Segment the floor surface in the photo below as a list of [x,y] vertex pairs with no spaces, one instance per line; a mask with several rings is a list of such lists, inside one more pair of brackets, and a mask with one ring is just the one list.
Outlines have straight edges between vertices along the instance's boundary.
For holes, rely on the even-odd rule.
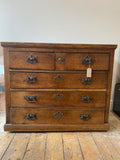
[[110,125],[110,130],[107,132],[52,132],[54,133],[49,132],[45,133],[46,132],[40,133],[14,133],[4,132],[3,130],[3,126],[5,122],[5,114],[4,112],[0,112],[0,160],[120,160],[120,121],[118,117],[113,113],[110,113],[110,119],[109,117]]

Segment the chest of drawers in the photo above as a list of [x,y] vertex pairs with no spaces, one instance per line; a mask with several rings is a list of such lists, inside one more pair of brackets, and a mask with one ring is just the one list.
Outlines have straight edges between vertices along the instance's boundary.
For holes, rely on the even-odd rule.
[[[116,45],[98,45],[64,44],[52,44],[30,43],[16,43],[2,42],[1,44],[4,48],[5,76],[6,109],[6,123],[4,127],[5,131],[78,131],[101,130],[109,130],[109,125],[108,121],[109,111],[110,99],[112,75],[113,66],[114,52]],[[88,67],[92,68],[92,77],[87,77],[86,72]]]

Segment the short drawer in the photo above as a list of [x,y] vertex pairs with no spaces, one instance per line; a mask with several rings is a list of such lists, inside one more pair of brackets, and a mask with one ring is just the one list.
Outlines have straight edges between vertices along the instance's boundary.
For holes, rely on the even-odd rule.
[[19,72],[11,72],[10,75],[10,84],[11,88],[48,88],[69,88],[73,89],[76,88],[98,88],[102,89],[106,88],[107,84],[107,74],[105,73],[93,73],[93,75],[91,79],[90,78],[86,78],[86,74],[78,73],[73,74],[71,73],[37,73],[25,72],[27,73]]
[[11,69],[37,69],[54,70],[55,62],[55,55],[52,53],[48,53],[32,52],[12,52],[8,53],[10,54],[10,63],[9,61],[10,65],[9,63]]
[[94,70],[109,70],[109,54],[85,54],[71,53],[67,54],[66,52],[65,57],[65,70],[86,70],[89,66]]
[[37,92],[39,91],[33,92],[27,92],[24,91],[20,92],[11,92],[11,106],[14,107],[45,107],[43,106],[48,107],[56,106],[63,107],[84,107],[88,108],[91,107],[105,107],[106,93],[104,92],[80,92],[72,91],[74,92],[65,91],[61,92],[53,91],[45,91]]
[[11,112],[11,123],[14,124],[103,124],[104,122],[104,110],[64,110],[52,109],[48,110],[44,109],[43,110],[23,109],[12,109]]

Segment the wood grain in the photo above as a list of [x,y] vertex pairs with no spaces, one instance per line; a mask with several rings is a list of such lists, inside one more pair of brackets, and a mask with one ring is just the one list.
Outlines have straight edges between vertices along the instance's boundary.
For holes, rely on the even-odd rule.
[[60,136],[62,136],[61,133],[56,133],[58,134],[54,133],[49,133],[47,137],[46,151],[45,160],[64,160],[63,153],[63,152],[62,137]]
[[8,47],[21,47],[19,48],[24,47],[29,47],[33,48],[31,47],[38,48],[36,47],[41,48],[65,48],[69,49],[67,48],[73,49],[78,48],[82,49],[81,48],[87,49],[85,48],[94,49],[104,49],[102,50],[109,49],[114,49],[118,46],[117,45],[113,45],[101,44],[71,44],[73,43],[69,44],[64,44],[60,43],[62,44],[58,43],[60,44],[56,43],[34,43],[18,42],[1,42],[1,46]]
[[[42,91],[55,92],[53,91],[62,92],[62,91],[65,92],[67,91],[72,92],[105,92],[108,90],[106,89],[95,89],[97,88],[93,89],[88,88],[90,89],[85,88],[87,89],[82,88],[84,89],[25,89],[26,93],[27,91],[30,92],[36,92],[34,91],[39,92],[37,91],[44,92]],[[10,91],[15,92],[24,91],[24,89],[20,89],[22,88],[18,89],[10,89]]]
[[38,160],[36,159],[40,160],[44,160],[45,154],[45,150],[46,138],[46,134],[35,133],[31,133],[31,137],[28,145],[26,149],[25,155],[23,159],[24,160]]
[[[57,108],[53,109],[19,109],[11,109],[11,123],[14,124],[98,124],[103,124],[104,122],[104,110],[85,110],[75,109],[77,110],[71,109],[56,109]],[[36,114],[36,119],[33,120],[29,120],[25,118],[26,114],[27,113],[32,114]],[[80,119],[80,114],[88,114],[90,117],[90,119],[85,121],[86,120]],[[54,115],[58,112],[59,112],[63,114],[61,118],[58,118]]]
[[10,82],[9,67],[9,57],[8,48],[4,48],[4,65],[5,63],[4,67],[5,75],[4,73],[5,79],[5,96],[6,110],[6,123],[9,123],[10,121]]
[[29,141],[29,134],[25,133],[17,133],[14,138],[13,141],[12,141],[10,146],[7,150],[5,154],[2,159],[3,160],[11,160],[9,159],[14,160],[19,159],[19,160],[23,159],[25,150],[26,150],[27,145]]
[[[26,145],[24,138],[21,140],[21,134],[15,141],[14,133],[7,132],[2,132],[2,131],[0,127],[0,159],[2,160],[2,157],[6,157],[6,160],[10,159],[9,158],[8,150],[12,155],[12,159],[14,160],[14,156],[16,156],[15,160],[17,159],[30,160],[28,159],[34,160],[39,159],[41,160],[46,158],[46,160],[50,158],[56,158],[64,160],[68,159],[71,160],[83,159],[88,160],[100,159],[109,160],[119,160],[120,152],[119,153],[120,147],[120,119],[115,114],[111,113],[110,114],[110,123],[111,127],[109,131],[107,132],[62,132],[64,133],[58,132],[50,132],[44,133],[46,132],[40,133],[41,132],[26,134],[30,137]],[[4,122],[5,114],[1,114],[4,115],[0,117],[0,124]],[[22,156],[19,156],[22,158],[18,158],[19,150]],[[17,151],[15,151],[16,149],[17,147]],[[45,137],[48,136],[48,138]],[[21,141],[23,140],[24,142]]]
[[103,158],[93,139],[90,133],[78,133],[78,137],[81,145],[81,148],[83,152],[85,160],[103,160]]
[[100,152],[102,153],[103,159],[108,160],[119,160],[120,159],[120,155],[118,151],[117,153],[117,151],[114,147],[109,138],[106,134],[102,133],[104,134],[100,133],[92,133],[93,136],[96,143],[99,148]]
[[[95,88],[101,89],[105,89],[107,86],[107,74],[102,73],[100,74],[93,74],[92,78],[92,82],[89,84],[84,84],[81,82],[82,78],[86,78],[86,74],[76,74],[66,73],[68,74],[62,73],[36,73],[28,72],[24,73],[18,72],[12,72],[10,73],[11,81],[11,85],[10,83],[11,88],[18,88],[16,89],[23,88],[41,88],[45,89],[45,88],[49,89],[47,88],[61,89],[59,88],[65,89],[63,88],[78,89],[78,88],[85,89],[97,89]],[[37,82],[29,84],[26,80],[27,75],[29,78],[29,76],[33,77],[37,77]],[[65,78],[60,82],[58,82],[54,79],[59,75],[63,78]]]
[[50,53],[54,53],[52,52],[57,53],[78,53],[76,52],[81,53],[79,52],[84,53],[89,53],[94,54],[92,53],[97,54],[99,54],[97,53],[103,54],[107,53],[108,54],[110,50],[115,50],[112,48],[103,48],[105,49],[101,48],[96,48],[96,50],[93,46],[93,48],[84,48],[86,47],[80,48],[81,47],[77,48],[61,48],[63,47],[59,48],[54,48],[50,47],[52,48],[48,47],[50,48],[45,47],[47,48],[39,47],[35,47],[37,48],[31,47],[23,47],[25,46],[21,47],[11,47],[13,46],[9,47],[9,51],[12,52],[24,52],[22,51],[26,52],[24,51],[29,52],[40,52],[45,53],[43,52]]
[[109,124],[107,123],[103,123],[105,124],[33,124],[35,125],[31,124],[5,124],[4,129],[6,131],[13,131],[17,132],[22,131],[92,131],[90,130],[95,131],[108,131],[109,129]]
[[[66,106],[77,107],[84,107],[88,108],[91,107],[96,108],[96,107],[100,108],[105,107],[106,95],[106,93],[104,92],[68,92],[62,92],[64,91],[58,92],[59,91],[50,92],[46,91],[48,92],[42,91],[44,92],[39,92],[35,91],[37,92],[11,92],[11,106],[14,107],[40,107],[47,106],[45,107],[59,106],[68,107]],[[26,96],[30,96],[36,97],[36,101],[34,102],[30,102],[26,100]],[[91,98],[90,102],[85,102],[81,100],[82,95],[83,96],[87,96]]]
[[55,63],[56,62],[55,64],[57,72],[58,71],[59,71],[63,70],[61,71],[65,70],[65,55],[64,53],[55,53],[56,57],[54,58],[57,59],[57,57],[62,57],[64,59],[63,62],[59,63],[58,63],[56,59]]
[[0,131],[0,159],[2,160],[2,158],[4,155],[4,154],[9,146],[11,142],[15,135],[14,133],[8,134],[10,133],[1,133]]
[[[50,53],[33,52],[11,52],[9,53],[10,59],[9,58],[10,63],[9,61],[10,65],[10,68],[14,68],[21,69],[19,68],[30,69],[41,69],[54,70],[55,62],[54,63],[55,55]],[[36,63],[31,63],[33,64],[26,62],[26,58],[31,56],[32,55],[33,57],[37,57],[38,62]]]
[[[91,62],[90,66],[92,69],[93,70],[109,70],[109,54],[103,54],[105,55],[99,54],[81,54],[83,53],[77,54],[79,53],[75,54],[76,53],[72,54],[73,53],[69,54],[69,53],[67,54],[66,52],[65,57],[65,70],[86,70],[89,66],[89,64],[84,64],[82,63],[82,59],[88,56],[90,58],[92,58],[92,64]],[[102,65],[103,64],[105,65]]]
[[79,142],[77,138],[76,133],[63,133],[63,140],[64,152],[64,156],[65,158],[63,159],[68,160],[83,160],[83,157],[82,152],[80,147]]
[[[6,111],[6,118],[5,131],[66,131],[95,130],[108,130],[109,126],[108,121],[110,98],[112,76],[114,53],[114,51],[117,46],[115,45],[105,45],[71,44],[57,44],[29,43],[12,43],[2,42],[1,44],[4,48],[5,69]],[[91,81],[89,84],[85,84],[86,74],[86,68],[91,67],[93,71]],[[26,97],[28,93],[31,96],[36,96],[38,100],[34,104],[25,100],[25,95]],[[86,96],[90,96],[93,98],[89,103],[81,102],[81,95]],[[27,57],[30,57],[31,55],[37,58],[39,60],[35,63],[30,63],[26,62]],[[34,120],[29,120],[25,117],[27,113],[30,114],[34,113],[38,117]],[[87,56],[92,59],[91,64],[89,65],[83,63],[83,59]],[[63,116],[56,120],[54,115],[56,110],[57,113],[62,112]],[[90,119],[86,121],[80,118],[80,113],[87,115]],[[56,60],[57,56],[62,56],[63,60],[62,63]],[[32,77],[36,77],[36,81],[32,83],[29,82]],[[57,98],[59,94],[62,94],[61,99]]]

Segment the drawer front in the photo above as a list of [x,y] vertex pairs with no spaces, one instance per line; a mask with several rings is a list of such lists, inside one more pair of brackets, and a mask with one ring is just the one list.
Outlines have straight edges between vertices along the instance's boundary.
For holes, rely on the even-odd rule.
[[10,55],[10,68],[23,69],[37,69],[54,70],[55,66],[55,55],[52,53],[45,53],[29,52],[11,52],[9,53]]
[[48,110],[45,109],[41,110],[19,109],[12,109],[11,112],[11,123],[14,124],[103,124],[104,122],[104,111],[102,110],[60,110],[56,109]]
[[14,107],[40,107],[47,106],[45,107],[57,106],[61,107],[59,106],[67,107],[65,106],[77,107],[81,106],[82,107],[105,107],[106,93],[104,92],[69,92],[67,91],[61,92],[54,91],[50,92],[52,91],[45,92],[47,91],[42,91],[40,92],[11,92],[11,106]]
[[70,89],[77,88],[87,88],[85,89],[92,88],[98,88],[102,89],[106,88],[107,84],[107,74],[103,73],[93,73],[92,79],[86,78],[86,74],[79,74],[61,73],[32,73],[26,72],[28,73],[16,72],[11,72],[10,75],[11,80],[10,81],[11,85],[10,83],[11,88],[54,88],[52,89],[61,88],[72,88]]
[[109,68],[109,54],[78,54],[72,53],[74,54],[65,54],[65,70],[86,70],[89,66],[90,65],[93,70],[108,70]]
[[23,69],[31,69],[54,70],[56,64],[56,69],[58,70],[62,68],[62,70],[86,70],[90,63],[91,68],[94,70],[109,70],[109,54],[93,54],[75,53],[55,53],[57,54],[51,53],[32,52],[10,52],[10,68]]

